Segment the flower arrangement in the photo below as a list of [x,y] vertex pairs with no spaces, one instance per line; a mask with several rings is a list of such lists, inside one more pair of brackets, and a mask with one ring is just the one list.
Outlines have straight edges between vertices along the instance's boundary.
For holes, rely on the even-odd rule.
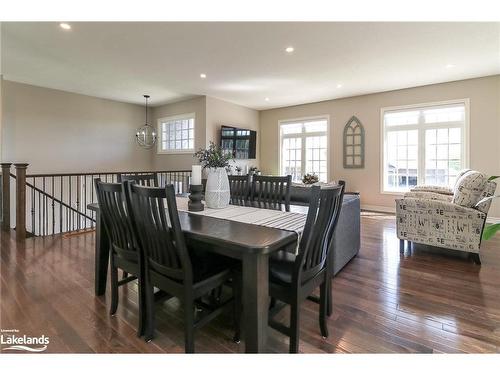
[[253,166],[249,168],[249,174],[256,174],[260,173],[259,169],[255,166]]
[[230,167],[230,163],[233,159],[233,156],[229,153],[225,153],[221,148],[211,141],[207,149],[200,148],[194,155],[199,161],[203,168],[226,168],[226,169]]
[[313,184],[318,182],[319,180],[318,176],[313,173],[309,173],[305,174],[302,180],[303,183],[306,184]]

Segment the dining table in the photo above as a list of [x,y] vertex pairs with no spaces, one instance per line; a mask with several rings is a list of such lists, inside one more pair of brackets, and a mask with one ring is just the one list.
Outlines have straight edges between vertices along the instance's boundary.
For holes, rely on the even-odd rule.
[[[245,353],[265,353],[268,327],[269,289],[269,257],[275,252],[285,249],[292,252],[297,246],[299,236],[296,231],[251,223],[225,217],[220,210],[219,215],[201,214],[178,209],[180,224],[186,239],[192,243],[199,243],[211,245],[206,247],[209,251],[232,258],[240,260],[242,264],[242,295],[243,311],[242,328],[244,348]],[[91,203],[86,207],[96,213],[95,266],[95,296],[105,295],[109,261],[110,242],[100,216],[98,203]],[[304,213],[304,207],[297,207],[291,211]],[[181,199],[179,206],[184,205]],[[179,198],[188,199],[183,197],[177,197],[179,203]]]

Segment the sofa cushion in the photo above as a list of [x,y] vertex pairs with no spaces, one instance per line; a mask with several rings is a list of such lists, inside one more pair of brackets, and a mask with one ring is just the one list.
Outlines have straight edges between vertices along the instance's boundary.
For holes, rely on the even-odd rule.
[[457,182],[456,187],[453,198],[453,203],[466,207],[471,207],[475,206],[480,199],[488,181],[488,176],[480,172],[476,171],[468,171],[459,178]]

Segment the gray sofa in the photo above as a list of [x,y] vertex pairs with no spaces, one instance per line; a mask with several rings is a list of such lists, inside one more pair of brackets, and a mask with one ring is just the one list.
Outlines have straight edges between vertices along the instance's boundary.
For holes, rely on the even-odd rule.
[[[342,208],[334,239],[331,246],[333,246],[333,275],[336,275],[352,258],[356,256],[360,248],[360,201],[359,194],[346,192],[344,196]],[[307,206],[309,203],[310,187],[305,187],[292,185],[290,189],[290,200],[292,205],[298,205]]]

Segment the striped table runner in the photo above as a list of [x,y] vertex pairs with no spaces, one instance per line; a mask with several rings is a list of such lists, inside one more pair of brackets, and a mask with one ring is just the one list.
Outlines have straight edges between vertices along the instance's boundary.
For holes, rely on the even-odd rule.
[[[297,245],[298,246],[306,222],[307,214],[295,212],[285,212],[276,210],[264,209],[252,207],[230,205],[222,209],[213,209],[205,207],[204,211],[196,212],[189,211],[189,213],[235,221],[244,223],[257,225],[295,232],[298,236]],[[184,211],[188,212],[188,198],[182,197],[177,197],[177,207],[179,211]]]

